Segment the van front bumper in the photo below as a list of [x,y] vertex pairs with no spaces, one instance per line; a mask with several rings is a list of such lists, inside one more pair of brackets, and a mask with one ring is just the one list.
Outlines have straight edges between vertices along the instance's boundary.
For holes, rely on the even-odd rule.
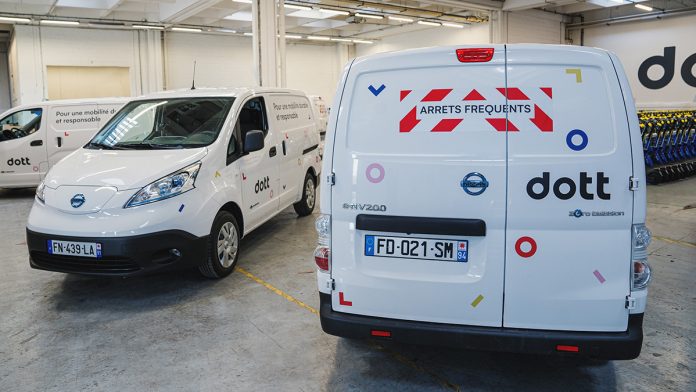
[[[390,332],[391,336],[387,338],[378,338],[404,343],[488,351],[494,351],[550,355],[561,354],[588,357],[600,359],[634,359],[640,354],[643,336],[642,329],[643,314],[629,314],[628,330],[624,332],[578,332],[486,327],[433,323],[391,319],[342,313],[333,311],[329,294],[320,293],[320,317],[322,328],[328,334],[349,338],[376,338],[371,334],[373,330]],[[559,351],[558,346],[574,346],[578,348],[577,352]]]
[[[191,267],[199,265],[207,258],[207,236],[197,237],[184,231],[172,230],[134,236],[122,237],[82,237],[64,236],[35,232],[27,229],[26,234],[31,268],[59,272],[89,275],[130,276],[168,269]],[[48,240],[98,243],[102,246],[102,257],[96,258],[56,255],[48,253]]]

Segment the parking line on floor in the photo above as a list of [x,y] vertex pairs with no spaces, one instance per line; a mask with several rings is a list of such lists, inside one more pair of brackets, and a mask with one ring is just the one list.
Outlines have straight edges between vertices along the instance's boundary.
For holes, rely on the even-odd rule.
[[677,240],[665,237],[657,236],[653,235],[653,238],[657,239],[664,242],[680,245],[688,247],[696,248],[696,244],[690,242],[679,240]]
[[[415,362],[398,353],[392,351],[378,343],[372,341],[368,341],[369,345],[373,348],[386,353],[398,361],[416,370],[426,374],[434,379],[444,388],[456,391],[460,391],[460,387],[457,385],[446,380],[435,373],[421,366]],[[253,281],[261,285],[290,302],[291,302],[305,309],[318,316],[319,315],[319,311],[311,306],[286,293],[267,282],[263,280],[241,267],[237,267],[235,271],[238,271]]]

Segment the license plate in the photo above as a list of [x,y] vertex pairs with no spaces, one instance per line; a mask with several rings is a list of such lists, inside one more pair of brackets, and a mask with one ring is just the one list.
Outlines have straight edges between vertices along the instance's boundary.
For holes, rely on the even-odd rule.
[[445,240],[426,238],[400,237],[366,235],[364,251],[365,256],[389,257],[447,261],[458,262],[468,262],[468,240]]
[[49,254],[76,256],[80,257],[101,258],[102,256],[102,248],[100,243],[74,242],[70,241],[48,240],[47,242]]

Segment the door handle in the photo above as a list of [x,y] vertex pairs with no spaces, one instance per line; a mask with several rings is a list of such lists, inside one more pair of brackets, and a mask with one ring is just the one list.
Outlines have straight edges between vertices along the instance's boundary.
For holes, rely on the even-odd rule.
[[286,147],[286,143],[284,139],[282,142],[283,155],[287,155]]
[[273,157],[276,156],[277,152],[277,150],[275,146],[274,146],[269,149],[269,157]]
[[43,141],[41,140],[34,140],[30,142],[30,146],[41,146],[43,145]]
[[56,138],[57,140],[57,147],[62,147],[62,137],[58,137]]

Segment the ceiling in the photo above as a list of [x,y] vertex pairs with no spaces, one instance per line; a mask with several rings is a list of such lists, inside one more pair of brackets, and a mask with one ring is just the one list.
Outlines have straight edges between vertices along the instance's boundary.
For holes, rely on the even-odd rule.
[[[414,30],[431,28],[461,28],[466,24],[486,22],[488,18],[485,5],[469,4],[455,0],[412,1],[408,0],[376,0],[370,2],[347,0],[298,0],[286,2],[285,23],[287,34],[374,39],[405,30]],[[209,31],[238,34],[251,32],[251,0],[0,0],[0,14],[8,16],[29,17],[35,24],[41,19],[78,21],[86,26],[106,21],[124,23],[128,26],[134,24],[150,24],[169,28],[173,26],[201,28]],[[490,3],[499,8],[503,1],[476,0],[483,4]],[[438,26],[422,24],[424,22],[446,24]]]
[[[312,36],[370,40],[408,31],[438,28],[444,30],[460,28],[467,24],[486,22],[490,11],[499,10],[514,12],[535,9],[571,16],[579,15],[596,20],[652,15],[682,10],[696,10],[696,0],[418,0],[372,0],[368,1],[348,0],[286,0],[285,22],[288,38]],[[251,32],[251,0],[0,0],[0,15],[30,18],[29,23],[39,23],[42,19],[69,20],[88,27],[112,22],[114,28],[130,28],[135,24],[166,29],[188,27],[219,33],[242,34]],[[654,8],[652,10],[635,8],[639,3]]]

